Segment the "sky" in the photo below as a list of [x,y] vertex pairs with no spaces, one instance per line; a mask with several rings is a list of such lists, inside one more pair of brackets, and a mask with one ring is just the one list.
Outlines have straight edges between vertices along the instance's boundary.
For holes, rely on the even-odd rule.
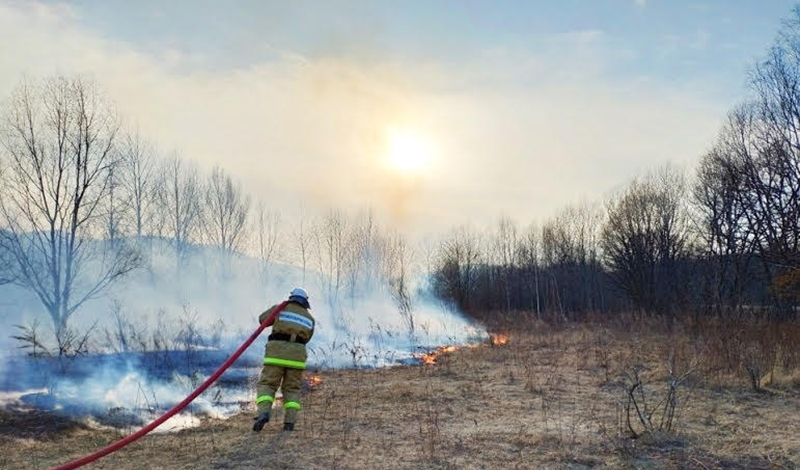
[[79,74],[93,79],[113,102],[125,125],[153,141],[164,155],[178,154],[205,169],[221,164],[258,199],[282,213],[339,208],[353,211],[370,208],[393,227],[419,234],[465,224],[490,224],[505,215],[523,224],[544,219],[568,204],[601,200],[637,176],[668,162],[689,169],[712,144],[726,112],[747,95],[747,71],[762,56],[794,6],[793,1],[587,0],[497,2],[481,1],[124,1],[0,1],[0,100],[5,100],[24,77]]

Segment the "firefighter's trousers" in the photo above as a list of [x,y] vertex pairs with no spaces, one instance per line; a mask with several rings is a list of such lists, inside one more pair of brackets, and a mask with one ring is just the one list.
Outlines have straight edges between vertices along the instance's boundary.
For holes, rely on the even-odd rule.
[[302,381],[303,370],[283,367],[272,365],[264,365],[261,374],[257,389],[257,397],[256,402],[258,413],[270,412],[275,398],[275,394],[280,387],[283,397],[285,410],[284,419],[284,423],[295,423],[300,406],[300,392]]

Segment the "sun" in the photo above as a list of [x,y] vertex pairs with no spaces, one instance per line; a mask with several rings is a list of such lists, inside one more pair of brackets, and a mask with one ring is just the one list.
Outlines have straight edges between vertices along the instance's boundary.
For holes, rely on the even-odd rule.
[[404,130],[391,130],[387,133],[388,149],[388,157],[389,163],[393,169],[405,173],[410,173],[419,172],[425,169],[429,163],[431,155],[430,143],[422,136],[412,131]]

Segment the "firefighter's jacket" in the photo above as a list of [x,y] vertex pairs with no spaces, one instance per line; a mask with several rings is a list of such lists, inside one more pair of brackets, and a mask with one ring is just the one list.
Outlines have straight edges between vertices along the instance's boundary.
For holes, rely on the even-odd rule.
[[[266,346],[264,364],[274,365],[294,369],[305,369],[307,357],[306,344],[314,334],[315,320],[307,309],[295,302],[289,302],[286,306],[277,316],[271,324],[272,328],[271,337]],[[259,322],[263,323],[277,307],[276,305],[259,315]],[[276,335],[282,339],[273,339]]]

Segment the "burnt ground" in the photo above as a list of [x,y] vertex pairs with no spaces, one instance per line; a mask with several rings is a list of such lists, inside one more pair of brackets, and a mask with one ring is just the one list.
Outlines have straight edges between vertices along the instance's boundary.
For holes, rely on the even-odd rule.
[[[206,420],[201,426],[172,433],[151,435],[86,468],[127,469],[150,468],[179,469],[464,469],[528,468],[585,469],[795,469],[800,463],[800,397],[796,380],[787,387],[750,391],[741,377],[717,377],[697,365],[703,358],[690,343],[596,331],[592,326],[511,335],[508,345],[466,348],[438,357],[434,365],[372,370],[346,370],[323,372],[322,383],[307,392],[296,433],[281,432],[280,414],[258,435],[250,431],[252,412],[246,412],[227,420]],[[123,436],[126,431],[103,429],[58,418],[50,414],[8,410],[0,414],[0,469],[45,469],[87,454]],[[642,379],[643,399],[658,424],[668,377],[668,350],[676,355],[676,369],[695,369],[679,387],[673,428],[646,432],[633,415],[631,427],[638,437],[633,438],[626,419],[627,379],[625,373],[636,367]]]

